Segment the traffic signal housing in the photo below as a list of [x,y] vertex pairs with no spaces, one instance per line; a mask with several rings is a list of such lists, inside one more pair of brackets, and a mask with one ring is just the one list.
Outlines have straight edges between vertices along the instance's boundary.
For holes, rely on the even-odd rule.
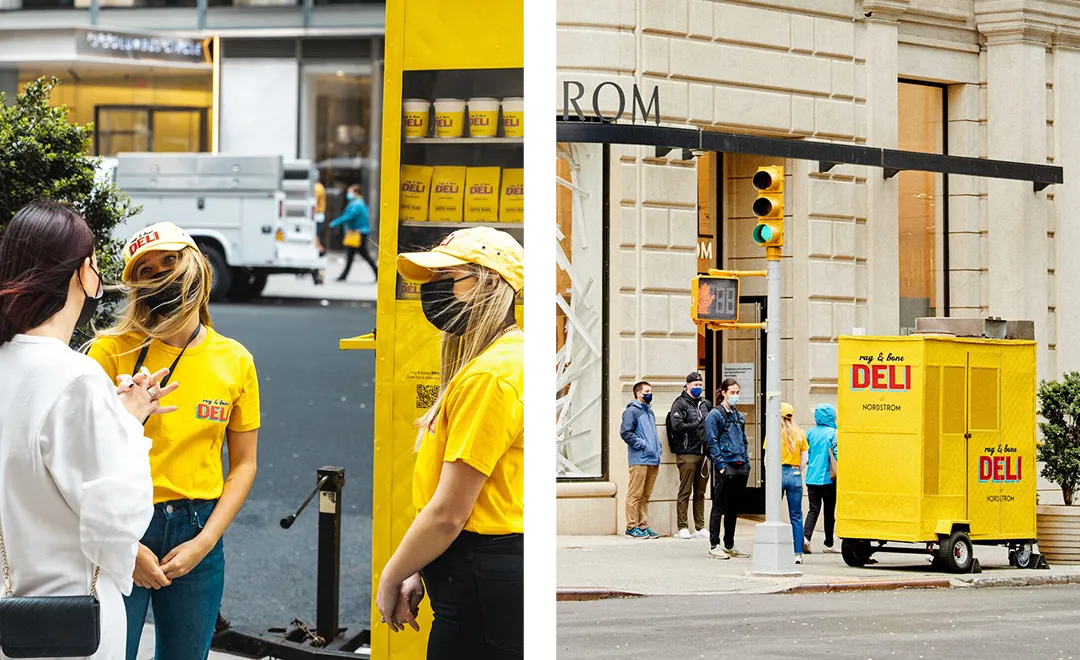
[[694,322],[699,325],[734,326],[739,320],[740,279],[737,275],[710,275],[698,275],[693,278],[691,288],[691,315]]
[[758,195],[753,204],[753,211],[759,220],[753,232],[753,238],[756,243],[765,247],[781,247],[783,243],[784,189],[784,168],[780,166],[759,167],[752,180]]

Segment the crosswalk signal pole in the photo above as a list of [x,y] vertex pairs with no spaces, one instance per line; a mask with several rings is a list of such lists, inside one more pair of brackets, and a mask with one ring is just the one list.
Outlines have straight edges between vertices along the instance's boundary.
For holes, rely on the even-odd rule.
[[791,524],[781,522],[780,509],[782,490],[780,399],[781,380],[780,357],[781,350],[780,325],[780,268],[783,242],[784,190],[784,168],[779,166],[760,167],[753,178],[753,184],[759,194],[752,207],[759,223],[755,228],[753,237],[756,243],[766,248],[767,269],[766,372],[766,437],[768,441],[765,456],[766,488],[766,521],[756,526],[753,553],[753,573],[776,576],[796,576],[802,573],[796,570]]

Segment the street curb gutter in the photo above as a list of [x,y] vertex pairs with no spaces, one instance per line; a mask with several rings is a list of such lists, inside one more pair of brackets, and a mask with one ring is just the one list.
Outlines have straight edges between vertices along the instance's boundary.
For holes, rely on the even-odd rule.
[[1044,586],[1050,586],[1070,584],[1080,584],[1080,575],[1041,575],[1043,576],[1019,577],[997,577],[966,580],[961,580],[961,586],[979,588],[998,587],[1002,588],[1015,587]]
[[824,583],[812,583],[796,585],[778,592],[787,594],[798,593],[828,593],[862,591],[883,591],[907,589],[951,588],[953,585],[948,578],[929,578],[927,579],[892,580],[881,580],[862,582]]
[[645,594],[607,589],[599,588],[559,588],[556,593],[556,602],[573,601],[590,601],[608,599],[619,599],[640,598],[645,596]]

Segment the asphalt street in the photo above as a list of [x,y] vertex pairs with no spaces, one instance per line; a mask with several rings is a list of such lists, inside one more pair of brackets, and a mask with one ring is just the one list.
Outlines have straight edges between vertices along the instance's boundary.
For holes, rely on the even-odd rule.
[[289,530],[281,529],[279,519],[294,512],[316,484],[316,469],[328,465],[344,466],[340,609],[342,623],[369,624],[370,577],[374,352],[340,352],[337,340],[372,331],[375,320],[375,306],[367,303],[330,305],[266,299],[247,305],[215,304],[210,307],[216,330],[243,343],[254,356],[260,382],[262,421],[259,437],[258,474],[248,501],[225,536],[226,576],[223,613],[235,626],[284,627],[296,616],[311,624],[315,621],[318,505],[315,499]]
[[844,658],[875,660],[879,658],[950,658],[954,660],[1001,658],[1080,658],[1080,586],[920,590],[809,595],[647,597],[638,599],[558,603],[557,608],[558,658],[596,660],[637,657],[777,659]]

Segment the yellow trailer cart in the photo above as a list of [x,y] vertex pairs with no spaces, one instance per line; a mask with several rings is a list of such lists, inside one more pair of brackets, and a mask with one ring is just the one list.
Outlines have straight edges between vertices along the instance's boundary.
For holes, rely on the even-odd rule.
[[[416,515],[411,501],[416,431],[414,423],[432,403],[438,390],[440,336],[422,314],[418,286],[396,276],[395,257],[400,251],[429,250],[455,229],[484,225],[507,231],[524,245],[523,209],[524,119],[522,111],[524,91],[523,0],[387,0],[379,230],[379,268],[376,333],[342,340],[341,349],[374,349],[376,353],[372,549],[371,657],[377,660],[423,659],[432,618],[429,603],[422,605],[422,631],[391,634],[374,605],[380,573]],[[520,324],[524,322],[520,296],[516,312]]]
[[1013,566],[1030,567],[1040,559],[1031,551],[1036,538],[1036,342],[927,335],[899,337],[843,337],[839,339],[837,530],[846,564],[863,567],[875,551],[913,552],[932,555],[936,566],[955,572],[979,571],[972,545],[1008,545]]

